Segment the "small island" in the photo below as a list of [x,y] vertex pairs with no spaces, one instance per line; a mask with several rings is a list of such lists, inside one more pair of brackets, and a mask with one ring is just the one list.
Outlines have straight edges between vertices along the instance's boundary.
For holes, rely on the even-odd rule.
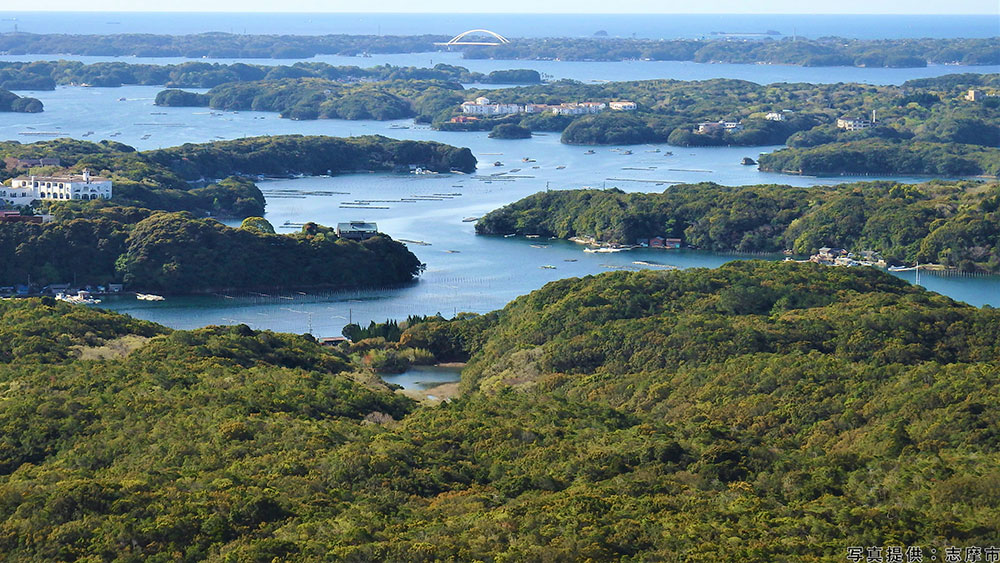
[[527,128],[511,123],[503,123],[495,126],[488,136],[489,138],[504,139],[525,139],[531,137],[531,130]]

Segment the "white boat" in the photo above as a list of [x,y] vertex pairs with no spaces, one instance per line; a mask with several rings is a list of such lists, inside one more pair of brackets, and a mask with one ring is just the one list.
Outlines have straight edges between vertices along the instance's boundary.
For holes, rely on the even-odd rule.
[[136,296],[138,300],[151,301],[163,301],[166,299],[162,296],[153,294],[149,294],[137,293]]

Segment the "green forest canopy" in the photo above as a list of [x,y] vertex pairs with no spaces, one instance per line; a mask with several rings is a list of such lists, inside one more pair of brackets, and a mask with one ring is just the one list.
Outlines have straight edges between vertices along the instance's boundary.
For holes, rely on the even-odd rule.
[[358,376],[343,352],[320,348],[311,337],[254,331],[245,326],[176,331],[119,315],[44,300],[0,301],[0,550],[18,559],[135,561],[408,560],[577,561],[581,560],[748,561],[843,561],[847,545],[922,546],[925,554],[952,546],[989,546],[1000,534],[994,509],[1000,501],[999,317],[995,309],[969,307],[874,270],[744,261],[709,270],[620,272],[554,282],[490,315],[422,322],[404,331],[400,341],[444,341],[462,334],[472,361],[463,376],[466,395],[437,408],[420,407]]

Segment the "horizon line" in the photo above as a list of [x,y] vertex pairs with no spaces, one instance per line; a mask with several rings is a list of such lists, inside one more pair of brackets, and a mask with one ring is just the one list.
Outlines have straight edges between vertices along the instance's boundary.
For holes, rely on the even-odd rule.
[[771,12],[765,11],[743,12],[607,12],[596,11],[592,12],[539,11],[535,12],[481,12],[477,11],[459,12],[402,11],[309,11],[293,10],[285,11],[255,10],[147,10],[82,10],[76,9],[72,10],[39,8],[31,10],[0,10],[0,14],[33,13],[141,13],[242,14],[333,14],[356,15],[411,15],[415,14],[438,15],[560,15],[568,16],[583,15],[625,15],[629,16],[644,15],[666,15],[685,16],[692,15],[715,16],[735,15],[802,16],[994,16],[1000,19],[1000,12],[922,12],[918,13],[906,12],[849,13],[831,12]]

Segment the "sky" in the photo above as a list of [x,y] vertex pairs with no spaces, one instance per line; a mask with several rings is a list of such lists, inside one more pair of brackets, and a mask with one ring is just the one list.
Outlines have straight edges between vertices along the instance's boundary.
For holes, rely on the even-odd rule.
[[691,13],[707,14],[716,13],[833,14],[1000,14],[1000,0],[839,0],[828,2],[811,2],[799,0],[706,0],[699,2],[672,0],[631,0],[627,2],[572,0],[504,0],[500,2],[470,2],[466,0],[380,0],[362,4],[354,0],[287,0],[278,4],[271,0],[175,0],[165,3],[150,3],[133,0],[89,0],[85,3],[75,0],[36,0],[30,3],[30,10],[50,11],[124,11],[297,12],[462,13]]

